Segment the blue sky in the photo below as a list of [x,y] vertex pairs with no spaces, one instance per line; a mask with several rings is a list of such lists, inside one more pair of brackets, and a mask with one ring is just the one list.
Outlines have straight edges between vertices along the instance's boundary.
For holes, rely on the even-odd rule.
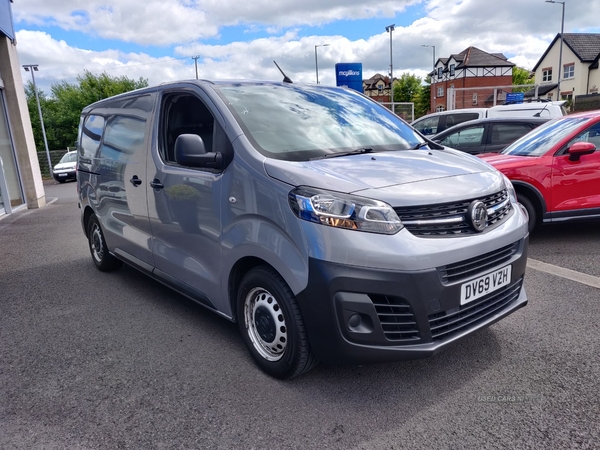
[[[490,52],[501,52],[519,66],[532,69],[560,28],[561,4],[547,4],[542,0],[506,0],[492,4],[489,0],[381,0],[371,5],[357,0],[245,0],[149,0],[133,3],[129,0],[60,0],[15,0],[12,7],[17,35],[17,48],[21,64],[40,64],[35,80],[46,93],[52,84],[65,80],[71,82],[84,71],[148,79],[150,83],[195,77],[192,56],[199,55],[199,70],[201,78],[255,78],[278,79],[280,74],[271,62],[275,59],[295,81],[315,82],[315,45],[326,43],[331,45],[318,49],[319,81],[324,84],[335,84],[333,68],[337,62],[362,62],[365,79],[377,72],[385,74],[389,71],[390,52],[389,35],[385,30],[386,25],[395,24],[392,53],[395,77],[407,72],[424,77],[432,65],[432,47],[424,48],[423,44],[436,45],[436,57],[445,57],[471,46]],[[565,32],[600,32],[600,2],[565,1]]]

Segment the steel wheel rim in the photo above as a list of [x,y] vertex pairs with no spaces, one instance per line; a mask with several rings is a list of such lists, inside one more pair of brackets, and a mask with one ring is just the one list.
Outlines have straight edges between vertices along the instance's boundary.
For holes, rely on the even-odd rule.
[[253,288],[246,296],[244,303],[244,313],[245,325],[250,339],[254,347],[261,356],[265,359],[272,362],[279,361],[283,356],[287,347],[287,328],[282,310],[276,299],[270,292],[263,288]]
[[98,262],[102,262],[103,256],[103,243],[102,234],[100,228],[97,224],[94,224],[92,230],[90,244],[91,249],[93,258]]

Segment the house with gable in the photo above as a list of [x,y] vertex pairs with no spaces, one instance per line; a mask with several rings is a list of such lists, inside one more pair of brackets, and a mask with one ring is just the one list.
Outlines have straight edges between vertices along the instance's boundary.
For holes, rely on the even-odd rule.
[[[560,58],[561,39],[558,33],[533,69],[535,76],[535,82],[538,86],[538,96],[554,100],[570,100],[578,96],[584,96],[592,94],[598,94],[600,86],[600,72],[599,68],[600,50],[600,34],[594,33],[563,33],[562,58]],[[560,80],[560,93],[557,91]],[[559,58],[561,62],[559,68]]]
[[376,101],[382,103],[391,101],[390,94],[390,80],[389,76],[385,76],[380,74],[381,73],[377,73],[368,79],[363,80],[363,93],[367,96]]
[[[489,53],[472,46],[459,53],[451,55],[447,58],[437,58],[434,71],[430,73],[431,79],[431,112],[476,107],[489,107],[504,99],[506,92],[511,92],[511,89],[506,87],[512,85],[512,71],[515,64],[508,61],[502,53]],[[448,95],[449,91],[454,93],[454,99]]]

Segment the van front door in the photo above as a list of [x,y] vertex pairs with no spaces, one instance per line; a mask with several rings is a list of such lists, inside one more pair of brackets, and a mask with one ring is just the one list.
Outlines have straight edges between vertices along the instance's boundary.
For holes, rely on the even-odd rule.
[[220,295],[221,263],[220,239],[221,235],[221,195],[223,174],[211,169],[200,169],[181,166],[174,160],[174,142],[180,134],[198,134],[202,139],[208,153],[212,151],[215,119],[200,97],[188,92],[172,92],[164,95],[161,104],[158,139],[148,165],[147,184],[149,214],[153,237],[154,274],[178,290],[215,309],[222,310],[221,305],[217,304]]

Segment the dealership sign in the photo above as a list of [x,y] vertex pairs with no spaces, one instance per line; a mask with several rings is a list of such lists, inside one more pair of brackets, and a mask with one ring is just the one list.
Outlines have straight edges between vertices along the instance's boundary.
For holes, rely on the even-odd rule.
[[362,63],[338,63],[335,65],[336,75],[336,85],[338,86],[351,88],[359,92],[363,93],[362,67]]

